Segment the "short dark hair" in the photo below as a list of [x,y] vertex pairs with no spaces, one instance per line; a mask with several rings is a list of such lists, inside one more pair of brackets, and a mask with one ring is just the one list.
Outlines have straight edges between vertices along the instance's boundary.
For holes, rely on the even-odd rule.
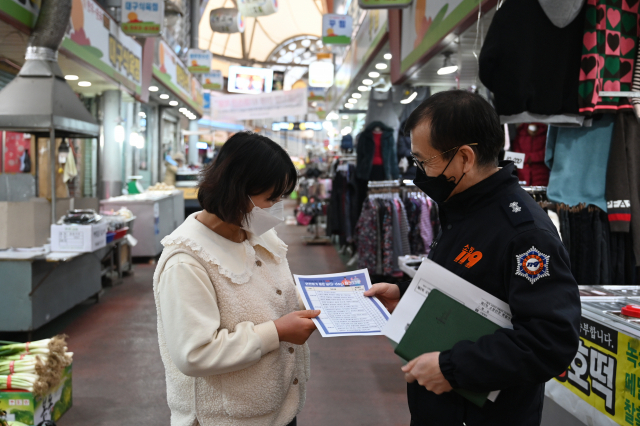
[[[434,94],[421,103],[412,113],[405,124],[405,132],[411,132],[421,123],[428,122],[430,126],[431,145],[440,152],[445,152],[459,146],[474,143],[479,145],[472,146],[478,158],[478,165],[483,166],[497,166],[500,152],[504,145],[504,133],[498,116],[493,107],[480,95],[460,90],[451,90]],[[447,160],[456,154],[454,150],[444,155]]]
[[234,135],[224,144],[215,160],[202,171],[198,188],[198,201],[203,209],[217,216],[225,222],[240,225],[245,217],[251,203],[249,197],[271,190],[271,200],[290,195],[296,187],[298,176],[294,165],[286,151],[279,145],[267,137],[251,132],[239,132]]

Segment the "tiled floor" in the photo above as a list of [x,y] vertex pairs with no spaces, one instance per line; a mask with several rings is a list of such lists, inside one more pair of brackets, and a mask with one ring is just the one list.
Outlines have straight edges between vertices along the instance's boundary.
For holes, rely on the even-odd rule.
[[[125,279],[123,284],[107,290],[99,304],[83,304],[36,333],[36,337],[44,337],[62,331],[70,336],[69,345],[74,354],[74,407],[58,422],[59,426],[118,426],[122,425],[155,426],[169,425],[169,410],[167,406],[163,366],[159,355],[156,332],[156,314],[152,291],[152,277],[155,265],[137,264],[134,275]],[[409,419],[403,377],[400,371],[401,364],[384,337],[321,338],[316,332],[309,341],[312,354],[311,367],[312,373],[308,388],[306,407],[298,418],[298,425],[305,426],[364,425],[409,425]],[[307,233],[303,227],[281,225],[277,228],[280,236],[289,246],[288,258],[293,273],[309,274],[339,272],[345,269],[333,246],[305,246],[300,238]]]

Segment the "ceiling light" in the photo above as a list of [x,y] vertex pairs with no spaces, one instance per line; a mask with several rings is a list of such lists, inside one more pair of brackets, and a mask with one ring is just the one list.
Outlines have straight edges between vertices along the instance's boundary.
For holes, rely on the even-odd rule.
[[138,115],[143,118],[146,118],[146,113],[142,111],[140,111]]
[[417,96],[417,92],[414,91],[409,97],[405,99],[400,101],[401,104],[408,104],[412,102]]
[[182,107],[178,110],[181,112],[183,112],[187,110],[185,107]]
[[380,73],[375,71],[373,71],[369,73],[368,76],[372,78],[376,78],[380,76]]
[[123,143],[125,138],[125,130],[123,124],[119,124],[115,126],[114,131],[114,141],[117,143]]
[[288,49],[292,51],[294,51],[296,48],[296,44],[294,43],[290,43],[292,44],[288,45]]
[[344,105],[344,107],[350,109],[354,107],[354,105],[349,103],[348,103]]
[[344,115],[343,114],[342,119],[346,120],[350,118],[349,117],[348,115]]
[[346,102],[353,104],[357,103],[357,100],[353,98],[351,98]]
[[384,59],[389,60],[392,58],[392,54],[391,53],[387,53],[384,55]]
[[299,64],[301,62],[301,58],[299,57],[295,57],[293,61],[295,62],[293,63]]
[[451,59],[451,52],[447,52],[445,53],[444,54],[444,61],[443,65],[437,72],[438,75],[446,75],[451,74],[457,71],[458,70],[458,66],[453,64],[452,60]]
[[69,75],[65,75],[65,80],[77,80],[80,78],[76,75],[71,75],[71,74]]
[[179,104],[178,101],[173,100],[169,102],[169,105],[172,106],[177,106]]
[[308,51],[303,54],[304,58],[308,58],[311,57],[311,52]]
[[285,49],[281,49],[279,52],[280,56],[284,56],[286,54],[286,50]]
[[383,70],[387,68],[388,67],[387,64],[383,63],[379,63],[375,65],[376,69]]
[[301,45],[306,48],[307,46],[308,48],[311,44],[311,40],[307,39],[301,41]]
[[320,48],[324,47],[323,46],[323,44],[321,40],[319,40],[316,42],[316,46]]
[[369,86],[367,85],[371,85],[373,84],[373,80],[369,79],[364,79],[362,82],[363,84]]
[[161,99],[168,99],[171,97],[167,94],[162,94],[158,97]]
[[160,89],[156,86],[150,86],[149,89],[150,92],[156,92]]
[[352,98],[360,99],[363,96],[359,93],[353,93],[352,96]]
[[78,85],[82,87],[87,87],[91,86],[91,83],[87,81],[82,81],[78,82]]
[[367,91],[369,91],[369,88],[366,86],[360,86],[359,85],[358,90],[362,92]]

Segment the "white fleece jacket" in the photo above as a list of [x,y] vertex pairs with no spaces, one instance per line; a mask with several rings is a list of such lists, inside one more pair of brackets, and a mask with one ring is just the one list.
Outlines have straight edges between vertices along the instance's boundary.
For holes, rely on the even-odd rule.
[[300,346],[280,341],[273,320],[300,308],[299,298],[286,259],[287,247],[272,230],[260,237],[250,234],[248,240],[239,244],[226,240],[195,219],[196,213],[187,218],[184,223],[162,242],[165,247],[154,275],[154,291],[158,316],[158,334],[161,354],[165,369],[172,426],[262,425],[285,426],[298,414],[304,405],[306,384],[309,377],[309,352],[306,344]]

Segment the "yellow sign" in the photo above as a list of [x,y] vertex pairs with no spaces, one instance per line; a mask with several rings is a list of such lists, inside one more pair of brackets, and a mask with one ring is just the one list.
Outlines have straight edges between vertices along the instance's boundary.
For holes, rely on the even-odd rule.
[[197,187],[180,187],[182,188],[177,188],[183,191],[183,196],[185,200],[192,200],[197,199],[198,189]]
[[111,34],[109,36],[109,59],[112,65],[116,69],[122,69],[126,70],[126,74],[137,82],[139,82],[140,76],[140,58],[135,55],[132,51],[128,49],[118,40]]
[[568,370],[556,379],[574,393],[611,419],[621,425],[640,426],[640,340],[624,334],[588,318],[583,317],[581,322],[580,341],[578,351]]

